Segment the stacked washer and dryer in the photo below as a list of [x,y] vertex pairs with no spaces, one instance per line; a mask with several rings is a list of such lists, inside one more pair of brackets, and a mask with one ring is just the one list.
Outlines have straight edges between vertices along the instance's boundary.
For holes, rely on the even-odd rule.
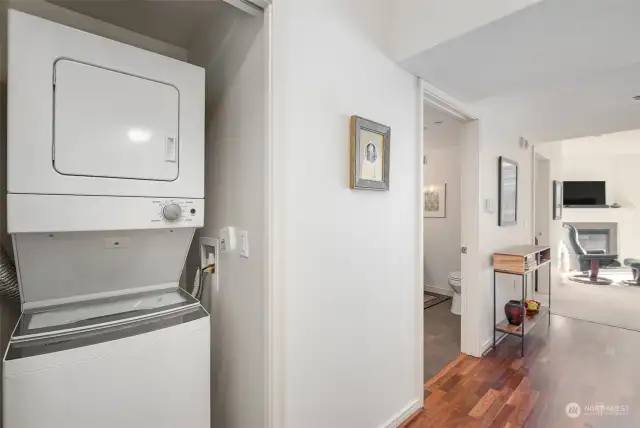
[[5,428],[210,428],[210,349],[209,316],[197,300],[179,287],[179,280],[195,229],[203,225],[204,193],[204,69],[182,62],[12,10],[8,17],[8,232],[12,235],[23,312],[12,336],[3,361],[3,420]]

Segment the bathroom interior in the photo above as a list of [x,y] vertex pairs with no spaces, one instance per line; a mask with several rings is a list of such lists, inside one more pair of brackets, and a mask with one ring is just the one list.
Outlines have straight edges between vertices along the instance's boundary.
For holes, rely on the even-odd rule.
[[424,382],[430,379],[450,362],[459,356],[461,345],[461,294],[463,290],[461,278],[461,151],[460,141],[463,125],[455,118],[426,103],[424,107],[424,170],[423,181],[424,203],[423,212],[424,234],[423,238],[424,252]]

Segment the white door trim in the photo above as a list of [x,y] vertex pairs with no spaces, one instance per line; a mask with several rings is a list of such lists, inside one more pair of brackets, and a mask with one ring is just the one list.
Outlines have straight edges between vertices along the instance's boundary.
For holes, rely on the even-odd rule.
[[467,122],[479,119],[474,114],[470,113],[464,108],[459,107],[455,102],[450,100],[443,92],[437,90],[438,94],[435,87],[427,87],[428,83],[424,81],[423,92],[423,100],[435,108],[452,117],[462,122]]
[[[463,244],[467,248],[466,261],[463,265],[462,274],[466,285],[461,296],[462,315],[461,324],[461,351],[467,354],[480,357],[482,353],[482,347],[480,342],[483,315],[481,305],[471,305],[467,302],[482,301],[483,296],[474,294],[481,292],[481,288],[477,286],[480,280],[480,268],[481,262],[480,255],[479,230],[481,209],[480,188],[480,158],[481,140],[480,135],[481,119],[479,115],[457,100],[422,79],[421,84],[422,102],[426,102],[439,110],[461,122],[467,124],[466,136],[471,144],[463,144],[464,149],[462,154],[463,162],[470,162],[472,167],[469,174],[463,174],[461,182],[464,196],[464,188],[477,190],[466,194],[477,195],[477,199],[467,201],[469,209],[465,209],[462,226],[467,232]],[[420,272],[418,276],[420,282],[417,287],[421,296],[424,288],[423,281],[423,223],[422,212],[423,194],[421,190],[418,196],[420,219],[419,232],[420,248],[418,252]],[[419,189],[423,188],[423,109],[421,104],[420,108],[419,157]],[[421,345],[417,355],[419,364],[423,366],[423,311],[419,310],[419,336],[417,341]],[[418,380],[422,389],[422,376]]]
[[415,356],[416,354],[415,365],[414,386],[415,390],[414,394],[420,399],[419,404],[424,403],[424,389],[423,385],[424,369],[424,328],[423,324],[424,306],[424,269],[423,265],[424,255],[424,245],[423,241],[424,229],[423,206],[424,202],[423,197],[423,177],[424,165],[422,160],[424,159],[424,146],[423,142],[424,138],[424,80],[417,78],[416,81],[418,89],[416,100],[417,122],[418,130],[417,128],[418,140],[416,158],[418,162],[417,174],[415,178],[418,184],[418,192],[415,211],[417,231],[416,242],[416,255],[417,259],[416,268],[416,283],[414,307],[416,316],[415,323],[416,345]]
[[276,285],[282,284],[282,265],[274,262],[282,259],[281,254],[282,249],[274,239],[282,230],[282,224],[277,221],[280,217],[278,211],[282,206],[281,201],[276,198],[280,196],[274,189],[281,180],[281,176],[275,173],[280,170],[274,152],[276,139],[274,135],[274,113],[281,100],[275,97],[273,75],[274,71],[273,56],[274,37],[273,26],[273,6],[268,6],[264,13],[266,61],[266,71],[265,76],[267,92],[265,111],[267,155],[265,161],[265,214],[266,232],[267,236],[265,248],[266,256],[265,282],[266,286],[265,294],[266,300],[264,331],[266,354],[264,359],[265,369],[264,414],[262,428],[278,428],[284,426],[284,386],[282,381],[284,368],[284,335],[283,330],[284,322],[281,305],[284,300],[282,288]]

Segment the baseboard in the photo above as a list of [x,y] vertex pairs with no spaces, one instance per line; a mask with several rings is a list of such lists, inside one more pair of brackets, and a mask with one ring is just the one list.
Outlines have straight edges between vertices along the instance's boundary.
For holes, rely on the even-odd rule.
[[424,404],[422,399],[418,398],[410,403],[397,414],[388,421],[383,424],[378,427],[380,428],[397,428],[399,427],[416,412],[422,408]]
[[[483,356],[492,348],[493,344],[493,338],[490,338],[482,344],[481,349],[481,355]],[[508,336],[507,334],[503,333],[496,332],[496,345],[498,345],[502,340]]]
[[424,291],[440,294],[448,296],[452,296],[453,295],[453,291],[450,287],[447,289],[437,287],[428,285],[424,285]]

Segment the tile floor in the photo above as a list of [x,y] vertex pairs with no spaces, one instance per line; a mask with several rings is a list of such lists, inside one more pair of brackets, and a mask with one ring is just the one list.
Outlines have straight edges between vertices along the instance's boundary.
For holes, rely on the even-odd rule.
[[460,352],[460,331],[461,325],[460,321],[461,317],[450,313],[451,300],[447,300],[424,310],[424,379],[425,381],[431,378],[450,362],[459,356]]

